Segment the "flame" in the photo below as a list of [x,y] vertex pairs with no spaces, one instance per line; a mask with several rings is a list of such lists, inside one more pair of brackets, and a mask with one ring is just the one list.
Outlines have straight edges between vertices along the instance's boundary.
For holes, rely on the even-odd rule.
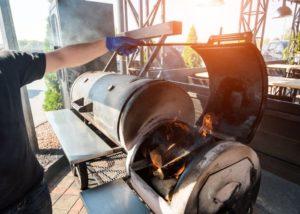
[[178,169],[178,170],[175,174],[175,178],[178,179],[180,175],[184,172],[185,168],[186,168],[185,163]]
[[202,126],[200,127],[199,131],[201,136],[206,137],[207,135],[212,133],[213,129],[213,116],[210,114],[208,113],[204,115],[203,120]]
[[162,158],[158,151],[154,149],[154,151],[153,149],[150,153],[150,158],[153,165],[156,169],[158,169],[162,167]]
[[184,124],[180,123],[175,123],[176,126],[179,127],[186,132],[189,132],[190,130],[188,126]]
[[150,152],[150,158],[153,166],[155,170],[153,171],[153,175],[159,177],[160,179],[164,179],[164,174],[161,168],[162,166],[162,158],[159,152],[155,149]]
[[[150,157],[152,164],[154,168],[153,173],[153,175],[161,179],[164,179],[165,176],[163,171],[162,168],[162,157],[159,152],[155,149],[150,152]],[[185,165],[187,165],[184,162],[174,174],[174,176],[177,180],[179,177],[184,171],[186,167]],[[173,144],[167,149],[170,149],[170,147],[174,147],[175,144]]]
[[[186,167],[186,163],[182,163],[181,159],[185,153],[187,148],[185,147],[191,146],[189,142],[184,143],[179,141],[179,140],[183,141],[179,135],[180,133],[185,134],[193,133],[192,132],[191,128],[187,125],[181,122],[176,121],[176,117],[172,123],[173,124],[167,124],[162,130],[161,134],[163,138],[162,142],[159,141],[155,148],[148,150],[150,158],[152,165],[153,175],[161,179],[168,177],[175,177],[177,180],[184,171]],[[179,132],[179,134],[174,132]]]

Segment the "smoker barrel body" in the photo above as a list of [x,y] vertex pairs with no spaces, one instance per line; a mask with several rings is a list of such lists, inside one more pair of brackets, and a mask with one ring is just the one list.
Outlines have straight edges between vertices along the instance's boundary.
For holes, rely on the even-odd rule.
[[83,73],[74,83],[71,92],[73,106],[78,110],[78,102],[82,107],[92,105],[90,109],[93,122],[97,124],[100,130],[113,141],[122,145],[125,149],[130,150],[137,142],[140,135],[143,135],[146,126],[151,123],[166,119],[174,119],[182,121],[193,126],[194,122],[194,108],[191,99],[186,92],[176,85],[166,81],[158,80],[154,80],[132,76],[109,73],[98,72],[94,73]]
[[[235,211],[235,213],[249,213],[256,199],[260,181],[260,167],[258,158],[254,151],[243,144],[250,142],[261,119],[267,91],[267,79],[266,68],[260,53],[254,45],[249,43],[237,43],[235,44],[203,45],[192,46],[204,60],[209,76],[210,96],[202,114],[196,125],[201,126],[207,114],[212,116],[212,131],[208,133],[208,137],[199,134],[197,129],[195,136],[198,136],[200,145],[195,141],[187,137],[176,138],[174,133],[172,142],[168,146],[168,152],[174,150],[171,157],[178,155],[185,164],[177,167],[175,162],[166,162],[165,168],[154,167],[154,163],[151,157],[153,150],[164,151],[148,145],[156,146],[153,140],[158,132],[160,126],[167,127],[161,130],[181,128],[193,136],[195,113],[193,103],[187,92],[177,85],[170,82],[113,73],[91,72],[85,73],[78,77],[74,83],[71,91],[72,107],[83,115],[88,115],[89,121],[95,125],[100,131],[114,142],[124,147],[128,153],[126,167],[130,184],[155,213],[215,213],[219,211]],[[176,173],[178,168],[183,170],[176,179],[176,184],[170,192],[170,198],[154,190],[151,178],[156,176],[154,171],[170,172],[173,163],[176,167]],[[171,132],[156,140],[161,144],[167,144]],[[142,170],[135,168],[144,161],[148,162]],[[160,155],[162,162],[167,155],[164,153]],[[141,177],[147,171],[148,178]]]

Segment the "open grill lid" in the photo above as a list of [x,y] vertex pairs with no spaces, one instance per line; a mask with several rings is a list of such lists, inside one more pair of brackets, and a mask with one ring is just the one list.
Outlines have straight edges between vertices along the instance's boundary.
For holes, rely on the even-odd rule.
[[242,43],[220,44],[197,45],[192,47],[202,58],[205,62],[209,77],[210,96],[206,106],[201,117],[197,123],[198,127],[202,125],[202,119],[205,114],[210,114],[215,118],[213,128],[215,133],[235,138],[235,140],[245,143],[249,143],[252,139],[256,129],[260,123],[263,108],[267,94],[267,76],[266,67],[262,57],[258,49],[251,42],[244,42]]

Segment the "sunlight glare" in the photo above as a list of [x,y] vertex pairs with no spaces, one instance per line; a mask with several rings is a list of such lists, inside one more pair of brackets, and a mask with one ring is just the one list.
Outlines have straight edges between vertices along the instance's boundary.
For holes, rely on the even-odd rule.
[[238,32],[238,25],[240,5],[240,0],[225,0],[223,5],[213,6],[204,6],[197,1],[193,0],[173,0],[171,4],[168,5],[167,14],[167,19],[172,20],[183,21],[183,35],[174,37],[168,41],[185,41],[188,33],[191,26],[194,25],[197,31],[198,37],[198,42],[207,42],[210,35],[214,35],[219,34],[220,28],[223,27],[223,33],[234,33]]

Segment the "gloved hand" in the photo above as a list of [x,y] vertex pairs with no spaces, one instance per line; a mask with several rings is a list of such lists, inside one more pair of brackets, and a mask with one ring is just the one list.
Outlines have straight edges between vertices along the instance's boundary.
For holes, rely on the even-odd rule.
[[137,46],[142,44],[144,43],[140,40],[135,39],[123,36],[119,36],[121,37],[106,37],[106,46],[109,51],[115,51],[119,54],[128,56],[129,54],[133,53],[137,50]]

